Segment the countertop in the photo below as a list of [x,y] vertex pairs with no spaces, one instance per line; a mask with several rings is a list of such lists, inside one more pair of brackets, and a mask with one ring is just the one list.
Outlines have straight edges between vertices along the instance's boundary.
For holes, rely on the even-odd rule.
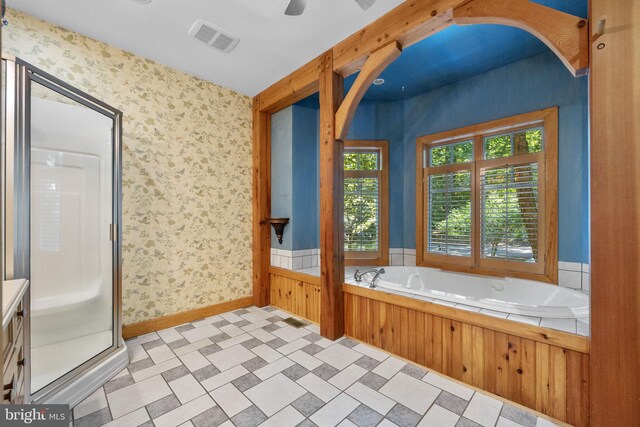
[[29,284],[28,280],[24,279],[19,279],[15,280],[11,280],[2,282],[2,327],[3,329],[7,327],[10,321],[12,316],[20,302]]

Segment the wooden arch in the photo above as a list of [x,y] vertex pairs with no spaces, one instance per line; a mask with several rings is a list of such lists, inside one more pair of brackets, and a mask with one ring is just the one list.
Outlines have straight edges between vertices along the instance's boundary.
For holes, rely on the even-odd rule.
[[[394,40],[371,52],[362,64],[361,50],[356,47],[351,47],[349,41],[353,44],[357,37],[353,36],[338,46],[343,58],[350,61],[344,65],[339,59],[334,70],[345,77],[355,71],[354,67],[363,64],[356,80],[336,113],[336,139],[345,139],[348,133],[350,123],[361,100],[373,81],[380,75],[382,71],[400,55],[403,45],[406,47],[442,30],[453,24],[463,25],[476,24],[495,24],[515,27],[529,32],[547,45],[560,59],[575,77],[586,73],[588,65],[588,36],[586,20],[527,0],[467,0],[465,1],[443,1],[435,3],[451,3],[450,7],[442,11],[435,9],[430,11],[431,18],[417,24],[411,31],[397,35]],[[386,33],[375,41],[392,38]],[[409,11],[417,2],[411,2],[405,8]],[[355,36],[364,36],[367,32],[366,28]],[[406,26],[410,28],[411,24],[407,19]]]
[[[269,127],[271,114],[320,91],[320,176],[321,322],[321,334],[331,339],[339,338],[344,332],[344,321],[342,287],[344,280],[344,260],[342,236],[342,190],[341,185],[343,140],[348,133],[349,127],[359,103],[374,79],[408,47],[453,24],[498,24],[516,27],[528,31],[542,41],[558,56],[574,76],[585,74],[589,64],[588,45],[588,26],[586,20],[525,0],[408,0],[371,24],[346,39],[255,97],[254,102],[254,207],[253,253],[254,301],[257,306],[269,305],[270,232],[267,220],[270,214],[270,136]],[[342,94],[343,78],[361,71],[346,97]]]

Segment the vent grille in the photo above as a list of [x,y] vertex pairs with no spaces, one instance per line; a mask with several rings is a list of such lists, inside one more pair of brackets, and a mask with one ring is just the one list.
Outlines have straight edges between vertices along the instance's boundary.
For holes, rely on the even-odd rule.
[[283,322],[288,324],[294,327],[299,328],[305,326],[308,324],[300,320],[296,319],[292,317],[290,317],[285,319],[284,318]]
[[195,35],[195,38],[207,44],[209,44],[218,33],[217,31],[205,25],[202,25]]
[[210,23],[200,19],[194,23],[188,34],[203,43],[213,48],[222,52],[227,53],[234,49],[240,40],[223,32],[224,31]]

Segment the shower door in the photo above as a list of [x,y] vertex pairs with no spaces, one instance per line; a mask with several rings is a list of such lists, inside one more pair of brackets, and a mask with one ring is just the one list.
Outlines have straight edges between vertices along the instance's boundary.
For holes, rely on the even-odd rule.
[[[23,238],[15,241],[14,260],[17,269],[13,275],[30,278],[30,305],[30,395],[36,400],[47,395],[120,345],[120,251],[118,233],[120,202],[119,145],[121,113],[43,72],[19,61],[8,63],[8,78],[15,77],[16,127],[15,155],[16,173],[16,218],[29,218]],[[17,235],[21,226],[16,225]]]

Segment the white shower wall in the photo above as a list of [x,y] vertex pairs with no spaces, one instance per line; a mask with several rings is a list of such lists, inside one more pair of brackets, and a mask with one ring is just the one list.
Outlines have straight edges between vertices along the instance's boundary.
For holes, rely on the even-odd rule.
[[109,234],[109,226],[112,220],[112,119],[71,101],[60,102],[33,96],[31,110],[31,312],[32,393],[111,346],[113,322],[112,247]]

